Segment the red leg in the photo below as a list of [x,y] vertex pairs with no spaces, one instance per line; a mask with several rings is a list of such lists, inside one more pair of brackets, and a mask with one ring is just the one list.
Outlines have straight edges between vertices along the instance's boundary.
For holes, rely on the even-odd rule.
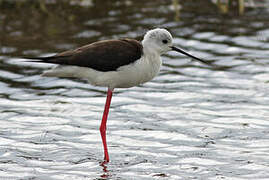
[[102,121],[100,127],[100,131],[102,139],[104,150],[104,160],[105,162],[109,162],[109,158],[107,146],[106,139],[106,124],[109,111],[110,103],[111,105],[111,100],[113,92],[113,89],[108,89],[107,93],[107,97],[104,111]]

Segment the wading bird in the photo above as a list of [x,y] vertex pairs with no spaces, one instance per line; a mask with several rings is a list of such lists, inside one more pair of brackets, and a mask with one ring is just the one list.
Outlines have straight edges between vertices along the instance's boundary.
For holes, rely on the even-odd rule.
[[45,72],[41,75],[49,77],[68,77],[83,78],[88,80],[90,84],[97,86],[108,87],[106,102],[100,127],[100,131],[104,149],[104,162],[109,162],[109,157],[106,139],[106,126],[113,90],[116,88],[129,88],[149,81],[155,77],[158,73],[162,64],[161,55],[170,51],[176,51],[208,65],[207,62],[188,53],[172,45],[172,35],[165,29],[156,28],[147,32],[144,37],[141,43],[137,40],[131,39],[105,40],[92,43],[76,49],[67,51],[48,57],[28,58],[30,62],[36,62],[57,64],[58,65],[54,68]]

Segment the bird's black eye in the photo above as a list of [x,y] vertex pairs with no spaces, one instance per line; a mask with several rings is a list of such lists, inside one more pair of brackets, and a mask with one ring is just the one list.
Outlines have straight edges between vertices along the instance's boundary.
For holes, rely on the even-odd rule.
[[165,44],[169,43],[168,42],[168,40],[167,41],[166,39],[161,41]]

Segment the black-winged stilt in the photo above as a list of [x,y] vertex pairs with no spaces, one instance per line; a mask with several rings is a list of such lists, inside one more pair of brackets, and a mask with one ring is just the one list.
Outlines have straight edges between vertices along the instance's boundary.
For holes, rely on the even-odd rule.
[[78,49],[66,51],[50,57],[44,57],[30,58],[32,62],[37,62],[57,64],[59,65],[54,68],[44,72],[42,76],[55,77],[69,77],[84,78],[88,80],[90,84],[98,86],[106,87],[108,88],[107,97],[100,129],[104,150],[104,162],[109,162],[109,158],[106,140],[106,126],[112,95],[114,88],[129,88],[146,82],[151,80],[158,74],[162,62],[160,56],[161,55],[169,51],[176,51],[184,54],[194,59],[207,64],[207,62],[201,59],[191,55],[180,49],[173,46],[171,34],[165,29],[158,28],[148,31],[145,35],[141,44],[138,40],[130,39],[106,40],[97,42],[78,48]]

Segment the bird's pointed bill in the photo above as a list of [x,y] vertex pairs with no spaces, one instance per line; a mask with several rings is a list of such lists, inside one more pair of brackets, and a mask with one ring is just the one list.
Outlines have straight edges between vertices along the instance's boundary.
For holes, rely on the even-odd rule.
[[204,60],[194,56],[179,48],[172,46],[171,47],[172,50],[183,54],[196,60],[205,64],[210,64],[210,63]]

